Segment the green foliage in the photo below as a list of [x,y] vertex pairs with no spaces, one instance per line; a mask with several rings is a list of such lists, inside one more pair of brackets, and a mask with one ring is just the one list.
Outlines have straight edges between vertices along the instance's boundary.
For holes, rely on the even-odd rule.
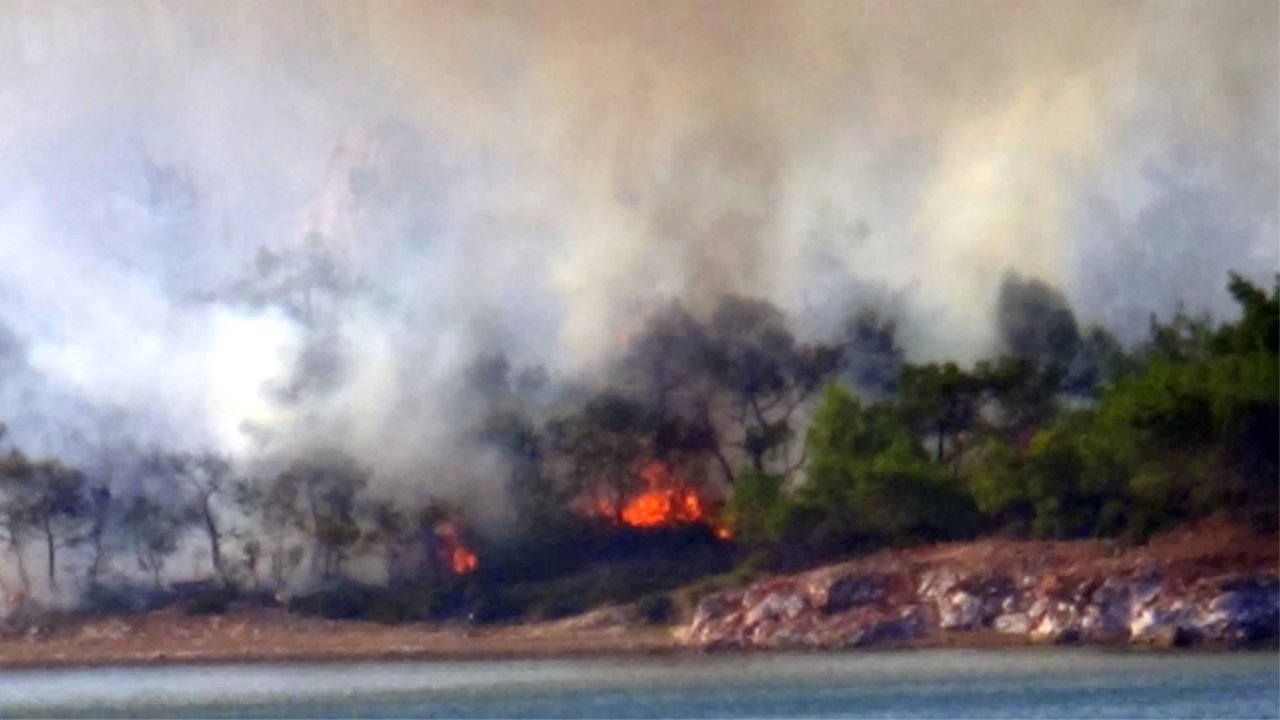
[[1167,323],[1153,322],[1151,341],[1134,356],[1126,356],[1109,334],[1095,328],[1082,335],[1060,295],[1029,281],[1008,281],[1002,292],[999,329],[1008,354],[966,370],[953,363],[902,366],[898,396],[866,405],[840,387],[828,387],[817,406],[807,436],[809,462],[804,480],[790,493],[776,476],[743,473],[727,508],[743,540],[763,548],[797,542],[819,555],[869,549],[882,545],[966,536],[980,529],[1048,538],[1123,536],[1138,539],[1178,523],[1226,511],[1265,527],[1275,527],[1280,483],[1277,440],[1280,436],[1280,284],[1269,295],[1236,275],[1229,288],[1243,310],[1239,321],[1218,326],[1179,313]]
[[778,476],[749,469],[739,475],[725,509],[725,516],[733,528],[735,538],[746,544],[758,545],[777,540],[788,511],[787,505],[789,500],[783,491],[783,479]]
[[912,428],[894,408],[882,404],[865,408],[847,391],[831,385],[821,399],[808,439],[811,462],[805,482],[797,491],[782,523],[784,536],[800,541],[821,555],[851,549],[959,537],[971,532],[977,515],[972,501],[939,463],[930,458],[912,432]]
[[977,418],[983,388],[979,378],[962,370],[953,362],[917,366],[907,365],[903,368],[897,405],[903,419],[917,435],[929,438],[931,452],[938,463],[950,464],[960,460],[961,448],[957,441],[960,435],[971,430]]
[[1280,474],[1277,439],[1280,435],[1280,358],[1276,349],[1277,317],[1280,313],[1280,297],[1274,289],[1270,296],[1235,275],[1230,290],[1242,307],[1242,319],[1210,332],[1205,325],[1178,317],[1168,325],[1154,325],[1151,358],[1142,370],[1115,384],[1103,397],[1097,409],[1099,431],[1112,438],[1117,457],[1127,466],[1137,513],[1146,527],[1156,529],[1223,510],[1264,526],[1275,526],[1277,511],[1277,481]]
[[1270,296],[1238,276],[1232,276],[1230,291],[1241,305],[1242,319],[1213,329],[1207,320],[1191,318],[1180,312],[1166,324],[1153,321],[1151,342],[1101,394],[1097,402],[1081,411],[1061,412],[1041,420],[1027,444],[1021,445],[1016,435],[993,435],[984,443],[969,486],[975,501],[992,526],[1023,527],[1036,536],[1124,535],[1137,540],[1178,523],[1225,511],[1266,528],[1276,524],[1280,463],[1277,458],[1280,429],[1280,357],[1277,353],[1280,283]]
[[[118,546],[131,550],[160,595],[165,563],[195,529],[205,534],[213,567],[223,579],[282,591],[302,579],[323,580],[322,589],[290,603],[297,612],[398,621],[468,617],[477,622],[563,617],[606,603],[635,603],[640,615],[660,623],[675,610],[669,592],[691,582],[678,601],[837,554],[993,532],[1048,538],[1115,536],[1138,539],[1175,524],[1223,513],[1272,529],[1280,519],[1280,276],[1269,292],[1234,274],[1227,287],[1241,309],[1238,321],[1216,324],[1180,311],[1167,321],[1152,320],[1150,340],[1127,352],[1105,329],[1080,327],[1061,293],[1038,281],[1009,277],[1000,290],[995,320],[1001,355],[965,368],[954,362],[907,364],[892,324],[868,313],[853,319],[835,345],[804,345],[787,327],[785,315],[767,302],[730,297],[704,323],[675,305],[649,320],[617,362],[618,386],[548,397],[545,375],[529,369],[516,376],[503,355],[480,357],[466,376],[477,407],[465,439],[483,450],[508,490],[514,520],[503,537],[479,546],[480,569],[457,578],[444,565],[446,523],[471,545],[461,508],[435,502],[408,506],[369,493],[370,472],[337,452],[296,459],[267,479],[234,478],[230,464],[215,456],[158,455],[142,487],[163,492],[110,494],[110,477],[94,477],[94,490],[76,469],[11,450],[0,455],[0,548],[26,588],[26,546],[42,540],[50,586],[56,583],[57,551],[90,542],[89,584],[96,587],[100,556]],[[626,527],[620,510],[653,480],[641,475],[657,462],[712,510],[721,490],[735,542],[723,543],[703,524],[641,530]],[[355,557],[386,567],[386,587],[350,583],[343,569]],[[214,593],[191,601],[191,612],[221,612],[232,596]],[[284,260],[263,255],[263,277],[281,279]],[[322,272],[310,279],[337,292],[343,285]],[[239,553],[222,558],[223,541]],[[308,323],[325,321],[305,308]]]

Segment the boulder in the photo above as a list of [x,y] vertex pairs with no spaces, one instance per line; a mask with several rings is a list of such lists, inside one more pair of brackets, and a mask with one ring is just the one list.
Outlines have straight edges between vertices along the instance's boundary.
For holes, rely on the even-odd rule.
[[1106,641],[1116,641],[1126,639],[1129,635],[1129,616],[1127,607],[1118,603],[1096,604],[1087,605],[1080,620],[1080,631],[1083,637],[1093,640]]
[[981,625],[983,613],[983,604],[979,598],[963,590],[957,590],[946,595],[938,601],[938,607],[939,627],[945,630],[964,630],[973,629]]
[[940,597],[958,586],[961,580],[960,576],[953,568],[943,566],[925,571],[921,574],[916,593],[921,600],[928,600]]
[[892,647],[901,645],[926,634],[929,626],[923,619],[919,607],[911,606],[894,613],[888,613],[880,611],[854,614],[837,619],[826,627],[822,633],[822,646],[836,648]]
[[827,582],[816,584],[810,588],[809,597],[814,606],[828,613],[833,613],[880,601],[885,598],[890,581],[888,577],[877,574],[845,574],[826,578]]
[[1029,633],[1030,638],[1038,642],[1061,643],[1077,642],[1080,638],[1080,621],[1078,609],[1073,605],[1061,601],[1051,604],[1039,618],[1035,620]]
[[1129,626],[1131,642],[1162,647],[1170,647],[1189,643],[1194,636],[1198,635],[1195,629],[1188,621],[1187,609],[1185,605],[1176,602],[1167,606],[1153,605],[1141,608],[1134,615]]
[[1264,640],[1277,637],[1280,633],[1280,589],[1274,588],[1264,581],[1246,584],[1234,583],[1228,587],[1235,588],[1221,593],[1212,598],[1204,612],[1199,615],[1196,627],[1206,638],[1231,642]]
[[1151,604],[1161,595],[1163,588],[1162,578],[1158,574],[1152,573],[1147,573],[1134,580],[1130,586],[1132,603],[1136,608]]
[[993,626],[996,631],[1003,634],[1026,635],[1030,632],[1030,619],[1027,613],[1010,613],[997,616],[994,620]]
[[900,645],[918,637],[922,634],[922,625],[913,617],[908,616],[882,620],[865,627],[861,636],[855,646],[891,646]]
[[710,650],[741,648],[843,648],[902,645],[932,634],[992,627],[997,632],[1041,642],[1129,642],[1169,647],[1208,641],[1232,643],[1274,639],[1280,636],[1280,580],[1272,569],[1198,579],[1183,566],[1159,565],[1143,555],[1127,563],[1049,562],[1028,554],[1002,564],[987,563],[987,556],[963,558],[950,554],[893,565],[880,557],[844,563],[792,576],[770,578],[747,588],[713,595],[701,600],[680,639],[689,645]]
[[743,590],[732,590],[707,596],[698,603],[690,626],[695,629],[705,626],[726,615],[741,608],[744,595]]
[[804,596],[796,592],[779,592],[769,593],[756,604],[746,609],[744,617],[744,621],[747,626],[753,626],[764,621],[774,621],[784,619],[793,619],[800,615],[807,607]]

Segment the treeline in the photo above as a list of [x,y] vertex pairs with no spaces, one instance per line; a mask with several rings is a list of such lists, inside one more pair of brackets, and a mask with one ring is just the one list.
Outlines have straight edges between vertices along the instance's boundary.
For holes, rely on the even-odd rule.
[[1000,355],[966,368],[953,363],[906,363],[892,323],[870,313],[854,317],[834,343],[798,343],[775,308],[757,301],[728,298],[704,325],[676,307],[654,317],[618,363],[611,388],[584,397],[576,408],[538,426],[512,410],[493,412],[487,438],[505,450],[511,463],[513,495],[526,503],[525,518],[552,518],[589,492],[625,499],[644,489],[635,463],[657,459],[688,483],[724,493],[726,517],[741,544],[766,551],[783,563],[798,563],[895,544],[963,538],[992,533],[1039,538],[1120,537],[1136,541],[1185,521],[1223,513],[1270,530],[1276,528],[1280,482],[1280,284],[1268,292],[1233,274],[1227,287],[1240,308],[1240,320],[1219,324],[1181,312],[1165,322],[1153,317],[1148,341],[1126,349],[1101,327],[1081,328],[1062,294],[1039,281],[1008,277],[1000,292],[996,322]]
[[806,438],[811,460],[804,483],[792,486],[777,474],[755,473],[743,478],[734,490],[730,509],[745,539],[769,547],[799,546],[819,554],[995,533],[1042,538],[1119,537],[1137,541],[1182,522],[1222,513],[1273,532],[1280,504],[1280,284],[1268,293],[1235,275],[1228,286],[1243,315],[1237,322],[1215,326],[1180,313],[1169,322],[1152,321],[1150,340],[1127,353],[1096,331],[1080,338],[1069,319],[1029,324],[1001,315],[1006,355],[966,370],[949,363],[902,367],[895,396],[869,403],[838,384],[827,388]]
[[[1222,513],[1274,530],[1280,498],[1280,278],[1270,293],[1234,275],[1228,285],[1242,316],[1222,325],[1183,314],[1151,324],[1150,338],[1126,349],[1103,328],[1081,328],[1062,294],[1041,282],[1010,276],[1001,287],[995,320],[1000,353],[974,365],[908,363],[891,319],[867,311],[850,318],[836,337],[808,343],[794,335],[781,311],[764,301],[728,296],[703,320],[675,303],[656,313],[626,342],[600,384],[553,381],[540,368],[513,369],[501,354],[478,359],[465,379],[476,420],[461,428],[457,451],[503,473],[510,521],[482,538],[469,521],[474,509],[431,498],[432,477],[398,483],[399,494],[351,458],[328,452],[273,465],[237,465],[218,455],[136,450],[82,470],[10,449],[0,457],[0,541],[6,551],[5,591],[29,591],[36,576],[52,591],[69,586],[103,602],[111,589],[142,582],[158,595],[175,582],[202,579],[244,592],[323,591],[294,599],[297,610],[401,619],[466,615],[478,619],[562,615],[602,603],[644,599],[655,617],[662,614],[661,593],[740,564],[794,567],[890,545],[992,534],[1054,538],[1105,536],[1138,540],[1177,523]],[[671,507],[666,521],[635,528],[626,510],[637,498],[656,491],[698,503]]]
[[[344,455],[324,455],[293,462],[264,478],[242,472],[221,455],[142,451],[116,455],[112,469],[86,473],[55,460],[30,458],[13,448],[0,458],[0,540],[4,546],[6,594],[30,595],[33,587],[32,550],[37,550],[43,588],[56,595],[69,575],[73,594],[86,594],[91,602],[130,587],[130,576],[146,580],[154,594],[161,595],[171,583],[199,580],[273,595],[290,587],[346,578],[353,557],[369,566],[364,574],[390,584],[451,576],[454,552],[467,552],[457,509],[434,499],[415,507],[367,494],[369,472]],[[117,598],[113,602],[151,602],[144,597]]]

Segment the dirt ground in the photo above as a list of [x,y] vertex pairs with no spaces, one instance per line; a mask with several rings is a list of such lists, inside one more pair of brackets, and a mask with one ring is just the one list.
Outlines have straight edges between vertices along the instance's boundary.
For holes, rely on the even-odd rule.
[[[476,628],[453,624],[414,624],[388,625],[359,621],[337,621],[293,615],[278,607],[235,610],[217,616],[191,616],[176,607],[144,614],[110,617],[53,616],[34,626],[10,628],[0,634],[0,668],[119,664],[365,660],[388,659],[543,657],[600,654],[627,654],[683,652],[672,628],[632,625],[617,609],[604,609],[566,620],[497,627]],[[1126,547],[1099,541],[1035,542],[992,539],[888,551],[857,561],[868,564],[929,563],[944,560],[991,570],[1002,565],[1051,565],[1061,574],[1131,572],[1136,568],[1159,568],[1162,575],[1191,582],[1197,578],[1249,571],[1280,572],[1280,542],[1275,535],[1260,536],[1225,522],[1207,522],[1159,537],[1144,547]],[[939,645],[989,645],[992,641],[976,632],[942,638]]]
[[676,650],[670,628],[637,628],[605,619],[593,624],[591,616],[565,621],[477,629],[445,624],[412,624],[390,625],[359,621],[337,621],[293,615],[280,608],[237,609],[218,616],[190,616],[177,607],[144,614],[103,618],[61,617],[0,639],[0,667],[217,662],[246,662],[528,657],[645,653]]

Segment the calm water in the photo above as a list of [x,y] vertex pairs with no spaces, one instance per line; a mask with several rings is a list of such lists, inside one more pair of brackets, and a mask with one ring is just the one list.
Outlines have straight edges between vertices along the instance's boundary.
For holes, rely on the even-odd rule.
[[14,671],[0,672],[0,716],[431,717],[1145,717],[1280,717],[1280,655],[1270,652],[1223,654],[1146,654],[1070,649],[1030,649],[990,651],[954,650],[870,653],[505,661],[194,666]]

